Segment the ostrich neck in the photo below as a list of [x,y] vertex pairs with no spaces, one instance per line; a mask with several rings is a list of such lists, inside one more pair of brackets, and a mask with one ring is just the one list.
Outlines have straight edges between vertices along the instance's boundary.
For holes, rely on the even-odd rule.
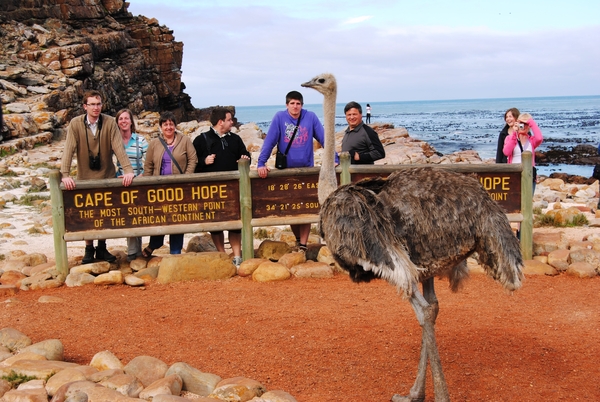
[[335,132],[334,127],[335,123],[336,91],[325,96],[323,105],[324,109],[324,149],[321,168],[319,178],[319,201],[322,204],[329,194],[334,191],[337,186],[337,182],[335,172]]
[[325,145],[323,161],[323,165],[333,171],[335,164],[335,132],[334,128],[335,122],[336,93],[335,92],[325,97],[323,106],[324,108],[324,125]]

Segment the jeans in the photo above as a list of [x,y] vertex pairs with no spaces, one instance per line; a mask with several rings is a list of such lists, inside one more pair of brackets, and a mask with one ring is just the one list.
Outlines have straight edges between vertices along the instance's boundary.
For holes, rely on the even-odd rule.
[[[184,234],[169,234],[170,250],[170,254],[180,254],[183,247],[184,238]],[[158,235],[150,237],[149,247],[153,250],[160,248],[164,243],[164,235]]]

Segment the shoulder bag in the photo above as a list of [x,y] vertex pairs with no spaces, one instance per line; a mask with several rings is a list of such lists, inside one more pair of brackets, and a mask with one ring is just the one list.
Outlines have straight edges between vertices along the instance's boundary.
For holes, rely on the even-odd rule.
[[284,153],[282,153],[278,150],[276,154],[275,168],[279,169],[283,169],[287,168],[287,154],[298,130],[302,111],[300,111],[300,115],[299,116],[298,121],[295,127],[291,138],[288,144]]
[[159,137],[159,139],[172,161],[178,169],[181,175],[182,173],[183,175],[183,171],[180,166],[176,160],[173,156],[166,143],[162,137]]

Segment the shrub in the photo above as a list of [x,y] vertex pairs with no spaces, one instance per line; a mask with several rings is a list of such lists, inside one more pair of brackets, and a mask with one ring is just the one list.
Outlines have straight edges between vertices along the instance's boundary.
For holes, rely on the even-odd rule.
[[584,226],[589,224],[588,220],[584,214],[578,214],[573,217],[572,221],[564,223],[557,221],[555,216],[540,213],[534,216],[534,227],[552,226],[557,227],[577,227]]
[[36,380],[38,378],[37,377],[20,374],[17,373],[13,370],[11,370],[10,374],[2,376],[1,379],[3,379],[11,383],[12,387],[15,388],[21,384],[32,380]]
[[1,158],[15,154],[17,151],[17,149],[15,148],[11,148],[8,150],[4,149],[0,149],[0,158]]
[[16,177],[17,175],[17,173],[12,170],[8,169],[1,173],[1,176],[8,177]]
[[19,204],[27,206],[33,206],[33,202],[37,200],[41,200],[45,201],[50,200],[50,196],[44,195],[30,195],[28,194],[21,197],[18,202]]
[[264,228],[259,228],[254,231],[254,237],[257,239],[261,240],[269,238],[267,230]]

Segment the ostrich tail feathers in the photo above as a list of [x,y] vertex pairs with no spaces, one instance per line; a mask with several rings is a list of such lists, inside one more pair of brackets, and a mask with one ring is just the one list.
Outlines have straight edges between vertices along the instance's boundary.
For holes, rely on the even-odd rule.
[[490,215],[487,225],[497,228],[494,236],[487,236],[483,237],[477,250],[479,263],[483,266],[487,274],[502,284],[507,290],[512,291],[519,289],[522,285],[523,275],[522,271],[524,264],[519,242],[513,233],[507,218],[502,211],[498,208],[498,213]]

